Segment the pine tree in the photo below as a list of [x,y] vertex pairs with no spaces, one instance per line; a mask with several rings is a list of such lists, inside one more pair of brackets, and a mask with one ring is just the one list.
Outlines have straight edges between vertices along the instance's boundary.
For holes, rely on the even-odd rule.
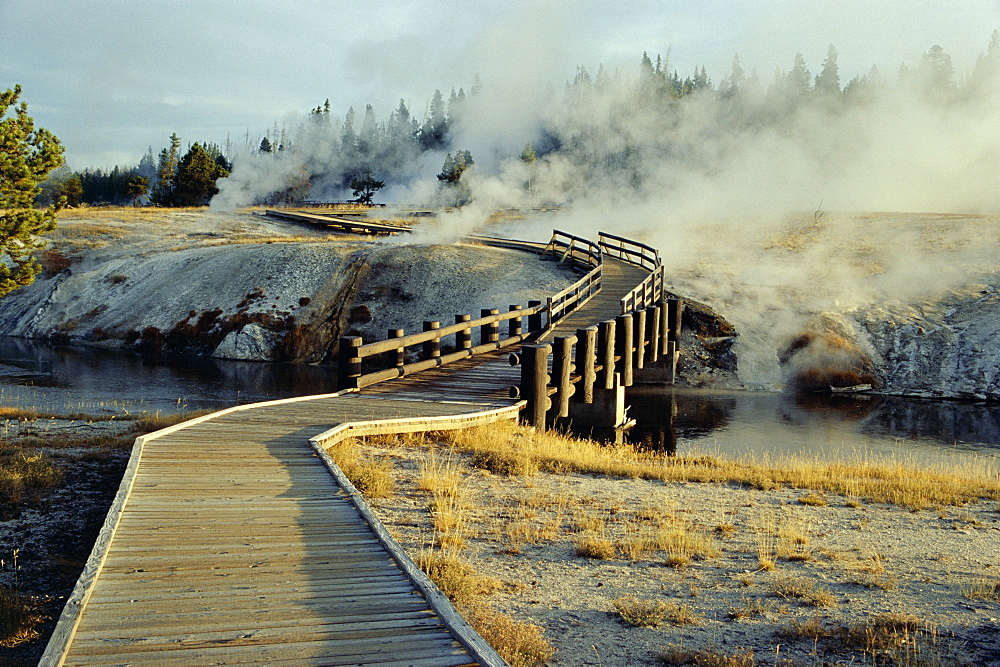
[[228,172],[218,165],[197,141],[181,159],[178,166],[173,197],[174,204],[178,206],[200,206],[208,204],[209,200],[217,193],[218,189],[215,184],[218,179],[226,176]]
[[157,174],[158,179],[151,198],[155,204],[163,206],[173,205],[173,197],[175,186],[175,180],[178,164],[179,151],[181,140],[174,132],[170,137],[170,147],[160,150]]
[[0,297],[19,287],[31,283],[41,269],[33,253],[44,245],[38,236],[55,228],[59,202],[43,210],[35,210],[34,200],[41,190],[39,186],[49,173],[63,164],[63,147],[55,135],[42,128],[35,128],[33,120],[27,113],[27,104],[18,102],[21,92],[20,85],[0,93],[0,254],[7,260],[0,263]]
[[840,84],[839,68],[837,62],[837,50],[833,45],[829,45],[827,57],[823,64],[820,74],[816,76],[815,83],[815,89],[817,93],[825,94],[830,96],[839,95],[841,91]]

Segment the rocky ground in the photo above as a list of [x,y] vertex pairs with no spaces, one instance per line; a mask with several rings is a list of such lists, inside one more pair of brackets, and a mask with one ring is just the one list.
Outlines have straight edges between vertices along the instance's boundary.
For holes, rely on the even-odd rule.
[[388,328],[419,331],[425,319],[453,323],[455,314],[479,315],[480,309],[520,304],[559,291],[577,278],[567,267],[521,252],[464,244],[414,244],[395,237],[378,239],[322,232],[314,228],[272,220],[249,212],[218,213],[205,210],[111,209],[82,209],[64,214],[43,258],[44,273],[36,282],[5,297],[0,317],[0,335],[53,339],[150,350],[171,349],[248,360],[329,361],[341,335],[361,335],[370,340],[385,338]]

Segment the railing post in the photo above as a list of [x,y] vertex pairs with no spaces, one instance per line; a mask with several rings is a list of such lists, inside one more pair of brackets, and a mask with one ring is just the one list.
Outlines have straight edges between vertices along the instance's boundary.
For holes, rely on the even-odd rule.
[[[508,322],[508,337],[514,337],[522,334],[522,324],[523,316],[512,317]],[[522,306],[518,305],[509,305],[509,312],[513,313],[522,310]]]
[[573,368],[572,357],[573,346],[576,342],[576,335],[560,336],[554,338],[553,376],[552,380],[557,389],[555,404],[553,406],[553,417],[565,418],[569,416],[569,408],[570,398],[573,394],[572,375]]
[[526,409],[527,423],[544,431],[549,403],[547,392],[548,380],[548,357],[551,351],[551,346],[547,344],[540,345],[527,345],[522,347],[520,356],[521,374],[521,382],[520,387],[523,398],[527,401]]
[[615,363],[616,351],[616,320],[604,320],[599,324],[597,358],[601,368],[597,380],[598,387],[609,390],[614,388]]
[[339,356],[338,389],[346,389],[359,388],[359,379],[361,375],[362,360],[359,349],[363,343],[362,337],[356,336],[349,336],[340,338]]
[[546,298],[546,308],[548,315],[545,329],[551,329],[555,324],[556,319],[555,314],[555,310],[554,301],[551,296]]
[[[481,344],[491,343],[495,343],[499,341],[499,333],[500,327],[499,322],[493,322],[485,324],[481,327],[480,340]],[[481,317],[487,317],[499,315],[499,309],[481,309]]]
[[575,392],[574,396],[577,402],[588,404],[593,403],[594,393],[594,385],[596,380],[595,365],[597,353],[597,345],[598,329],[595,325],[590,327],[578,329],[576,333],[577,339],[575,359],[575,366],[580,375],[580,384],[579,391]]
[[[398,368],[405,365],[406,358],[405,347],[401,347],[394,351],[389,351],[387,355],[392,365]],[[402,338],[405,334],[405,329],[389,329],[387,335],[388,339]]]
[[625,387],[631,386],[633,382],[633,361],[634,355],[633,342],[633,328],[632,317],[629,313],[617,316],[616,352],[619,358],[618,371],[621,376],[621,384]]
[[[456,350],[467,350],[472,348],[472,335],[471,328],[466,328],[455,333]],[[455,314],[455,323],[459,324],[471,321],[471,315],[467,314]]]
[[[539,311],[528,316],[528,332],[533,333],[542,330],[542,311]],[[538,300],[532,300],[528,302],[528,308],[534,308],[542,305],[542,301]]]
[[638,369],[643,369],[645,365],[646,351],[645,352],[646,340],[646,312],[643,308],[633,313],[635,352],[635,367]]
[[[440,357],[440,338],[437,337],[423,343],[423,359],[426,360]],[[423,332],[432,331],[440,328],[440,321],[423,321]]]

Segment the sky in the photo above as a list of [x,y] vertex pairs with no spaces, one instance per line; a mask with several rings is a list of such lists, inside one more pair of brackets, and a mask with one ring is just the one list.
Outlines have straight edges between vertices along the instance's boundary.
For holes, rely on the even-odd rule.
[[836,45],[843,82],[876,66],[893,76],[902,62],[915,63],[935,43],[951,55],[957,72],[968,71],[1000,24],[1000,0],[636,0],[617,3],[588,0],[526,1],[445,0],[365,1],[327,0],[0,0],[0,89],[20,84],[32,117],[63,140],[71,169],[135,164],[150,146],[157,153],[175,131],[185,144],[264,135],[275,122],[289,122],[328,99],[335,115],[373,103],[378,117],[385,118],[402,98],[420,119],[435,89],[470,88],[477,73],[485,85],[510,88],[512,96],[539,94],[572,78],[577,66],[633,67],[643,53],[667,55],[682,77],[703,64],[715,82],[727,74],[736,53],[746,71],[756,70],[766,83],[777,68],[790,69],[795,54],[801,52],[813,73],[819,72],[829,44]]

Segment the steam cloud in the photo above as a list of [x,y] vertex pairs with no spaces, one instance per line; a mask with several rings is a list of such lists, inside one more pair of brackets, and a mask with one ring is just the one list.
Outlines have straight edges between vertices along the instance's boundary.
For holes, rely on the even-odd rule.
[[[832,100],[813,90],[798,93],[781,82],[766,85],[736,70],[712,87],[676,100],[649,101],[648,72],[581,80],[532,107],[516,106],[519,116],[497,122],[504,95],[485,90],[469,100],[451,131],[451,146],[472,149],[478,165],[462,179],[472,191],[473,203],[418,234],[420,240],[454,240],[481,227],[497,208],[560,204],[560,212],[519,221],[506,231],[523,238],[544,238],[555,225],[585,236],[601,229],[640,238],[660,249],[674,290],[713,305],[741,329],[741,364],[745,381],[780,384],[776,338],[797,333],[805,318],[825,310],[842,310],[885,299],[906,299],[966,281],[995,265],[995,221],[976,217],[1000,213],[1000,123],[996,122],[996,100],[1000,98],[1000,48],[995,37],[991,47],[957,86],[933,67],[950,62],[927,57],[890,84],[874,72],[852,83],[854,88]],[[306,122],[295,151],[240,160],[212,205],[227,208],[248,204],[262,194],[279,189],[298,173],[335,172],[340,166],[326,163],[335,135]],[[432,199],[443,154],[426,154],[392,193],[399,202],[418,203]],[[532,166],[518,159],[520,148],[530,141],[541,156]],[[920,218],[917,213],[967,215],[946,225]]]

